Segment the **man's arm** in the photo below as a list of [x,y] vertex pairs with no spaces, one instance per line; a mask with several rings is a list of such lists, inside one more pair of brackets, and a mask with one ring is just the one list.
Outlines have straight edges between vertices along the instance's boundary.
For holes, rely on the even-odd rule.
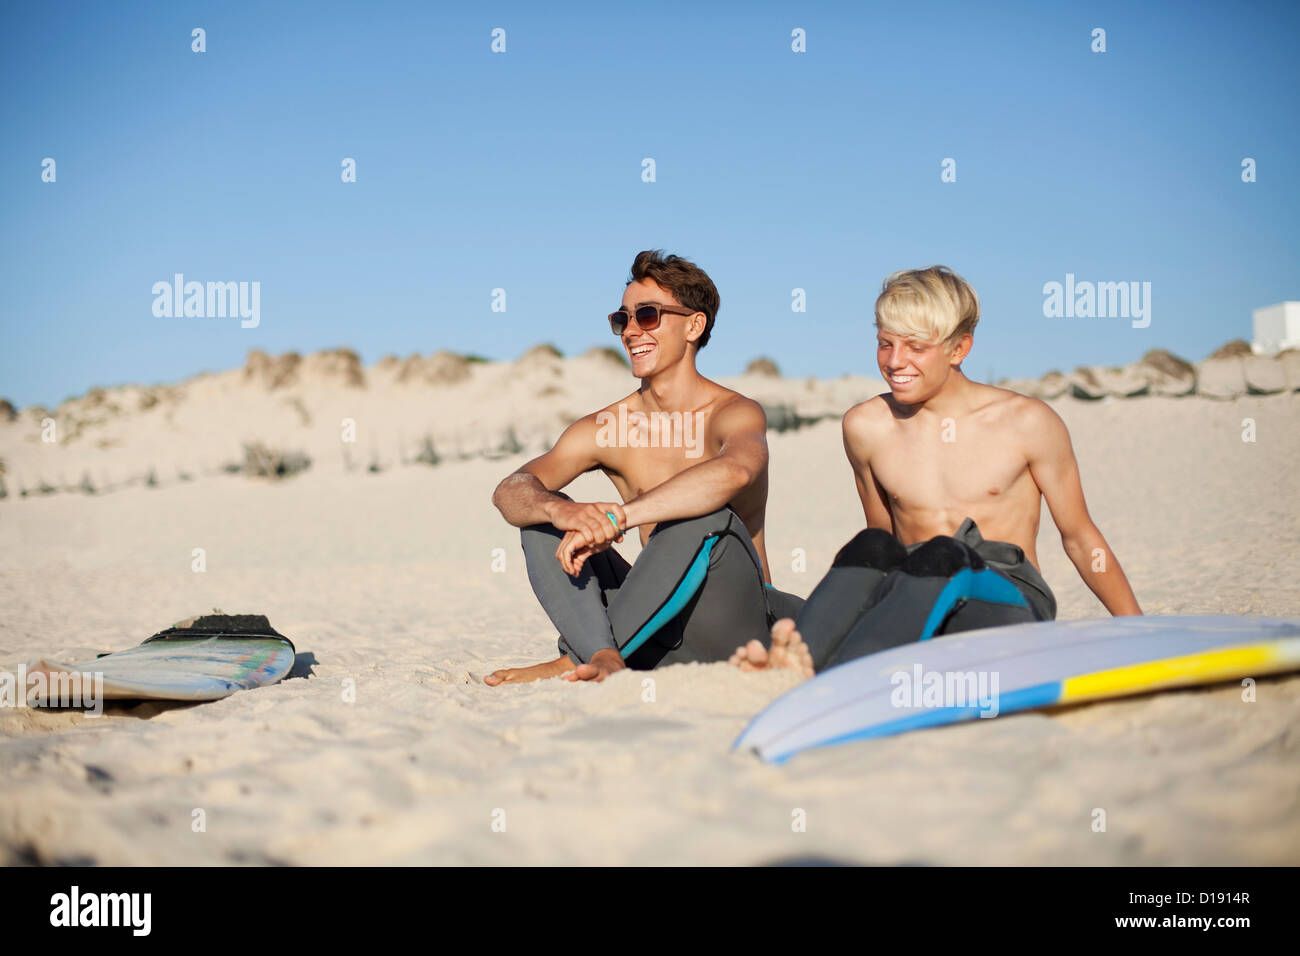
[[[549,522],[565,532],[564,542],[575,536],[590,546],[604,546],[623,537],[619,527],[628,527],[622,505],[616,502],[578,503],[554,493],[584,473],[599,467],[596,413],[575,422],[564,431],[551,450],[525,464],[501,481],[493,493],[492,501],[510,525],[522,527]],[[618,648],[603,648],[595,652],[589,663],[572,667],[565,656],[544,666],[552,667],[562,661],[567,670],[564,679],[599,679],[626,666]],[[557,556],[567,573],[576,574],[577,570],[563,542]],[[488,676],[484,681],[493,686],[511,681],[511,668]],[[614,515],[619,525],[609,520],[608,514]]]
[[710,426],[721,445],[719,456],[690,467],[626,503],[624,510],[628,528],[672,519],[698,517],[720,509],[765,474],[768,462],[765,415],[757,402],[743,398],[734,400],[715,413]]
[[1084,582],[1112,615],[1141,615],[1141,610],[1118,560],[1089,516],[1083,494],[1077,465],[1066,426],[1054,410],[1038,399],[1027,399],[1030,403],[1023,432],[1031,438],[1027,454],[1031,476],[1042,493],[1061,536],[1063,547]]
[[868,528],[879,528],[894,534],[892,515],[884,495],[884,490],[875,479],[870,467],[871,430],[870,425],[871,410],[867,407],[868,403],[862,403],[849,409],[845,414],[842,421],[844,448],[852,469]]
[[621,533],[608,518],[607,512],[614,514],[622,528],[628,527],[622,505],[616,502],[578,503],[554,493],[583,473],[594,469],[602,463],[597,459],[596,417],[593,413],[567,427],[550,451],[526,463],[499,483],[491,500],[509,524],[519,528],[549,522],[561,530],[577,532],[589,546],[615,540]]

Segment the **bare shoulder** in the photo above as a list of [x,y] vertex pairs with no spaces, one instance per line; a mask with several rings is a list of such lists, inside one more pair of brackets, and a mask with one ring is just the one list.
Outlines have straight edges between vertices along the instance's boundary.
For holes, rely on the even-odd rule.
[[613,406],[590,413],[572,422],[565,430],[562,437],[579,438],[589,435],[593,436],[606,421],[608,415],[615,414]]
[[[538,464],[554,465],[564,471],[573,473],[564,481],[564,485],[578,474],[592,470],[606,463],[608,449],[602,446],[610,444],[600,440],[601,429],[608,426],[603,410],[591,413],[576,420],[566,427],[550,449],[539,458],[529,463],[528,469],[541,477],[537,469],[531,466]],[[556,486],[547,485],[554,490]]]
[[845,435],[865,439],[880,431],[893,421],[894,415],[890,405],[888,393],[884,393],[850,407],[845,413],[842,420]]
[[842,425],[844,446],[851,460],[865,464],[871,457],[871,448],[893,420],[894,416],[887,393],[879,395],[850,407],[842,417]]
[[518,471],[530,473],[551,491],[558,491],[581,474],[609,464],[611,442],[601,440],[601,430],[608,428],[607,410],[600,410],[584,416],[574,421],[564,429],[551,448],[523,465]]
[[1046,403],[1041,400],[1002,387],[979,384],[975,408],[976,413],[987,413],[1016,427],[1041,426],[1062,422],[1056,412]]
[[1007,414],[1019,424],[1026,427],[1046,429],[1055,432],[1065,432],[1065,425],[1059,414],[1048,404],[1041,399],[1024,395],[1004,389],[997,389],[1007,395],[1006,404]]
[[714,400],[713,417],[715,426],[729,430],[746,430],[754,428],[766,431],[766,415],[760,403],[740,393],[718,385],[719,392]]
[[999,427],[1020,437],[1027,456],[1032,461],[1046,455],[1054,456],[1065,452],[1070,447],[1070,439],[1067,427],[1058,412],[1043,400],[1003,389],[996,389],[1006,397],[999,397],[997,412]]
[[606,415],[617,415],[620,408],[624,408],[630,411],[640,410],[643,405],[642,395],[638,389],[612,402],[604,407],[579,420],[589,419],[593,421],[603,420]]
[[640,408],[641,400],[638,392],[634,392],[604,407],[575,420],[564,431],[556,444],[556,449],[563,445],[573,447],[591,445],[595,460],[604,463],[602,451],[609,446],[609,442],[602,442],[598,439],[603,429],[607,429],[619,420],[619,409],[623,408],[630,412]]

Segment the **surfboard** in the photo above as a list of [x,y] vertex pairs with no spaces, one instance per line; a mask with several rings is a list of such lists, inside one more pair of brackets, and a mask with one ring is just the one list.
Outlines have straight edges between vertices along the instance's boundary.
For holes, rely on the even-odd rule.
[[265,616],[213,614],[194,618],[155,634],[139,646],[78,663],[64,664],[42,660],[28,673],[102,675],[102,698],[192,701],[209,701],[226,697],[236,692],[276,683],[293,667],[296,652],[290,640],[272,628]]
[[1300,670],[1300,619],[1218,616],[1138,616],[1062,622],[1051,621],[970,631],[895,647],[833,667],[783,695],[757,715],[734,743],[733,748],[753,750],[766,762],[779,763],[804,750],[1051,706]]

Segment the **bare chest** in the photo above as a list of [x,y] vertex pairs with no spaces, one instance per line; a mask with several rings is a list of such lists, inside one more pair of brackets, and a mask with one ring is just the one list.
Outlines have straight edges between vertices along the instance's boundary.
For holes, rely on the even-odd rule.
[[891,506],[912,509],[966,511],[981,510],[1022,494],[1026,484],[1032,485],[1025,458],[1017,442],[992,430],[952,423],[950,428],[930,429],[899,429],[896,441],[889,442],[872,456],[872,472],[884,490]]
[[620,406],[616,412],[603,413],[598,420],[597,442],[603,467],[626,501],[654,488],[694,465],[714,459],[721,451],[709,428],[708,412],[641,412]]

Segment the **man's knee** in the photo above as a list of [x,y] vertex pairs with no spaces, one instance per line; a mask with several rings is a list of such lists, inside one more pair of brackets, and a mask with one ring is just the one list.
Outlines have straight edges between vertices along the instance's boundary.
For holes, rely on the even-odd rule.
[[669,519],[658,523],[647,541],[647,546],[656,539],[683,538],[700,538],[714,534],[719,534],[727,529],[734,513],[727,507],[704,515],[688,518]]
[[[550,522],[543,522],[537,524],[524,526],[519,529],[522,544],[526,553],[533,549],[549,547],[552,552],[556,549],[558,540],[563,537],[563,532]],[[562,492],[552,492],[557,496],[565,500],[572,501],[570,497]]]
[[543,523],[520,528],[520,539],[525,555],[544,555],[548,552],[553,555],[564,533],[550,523]]
[[831,567],[851,567],[872,568],[884,571],[890,571],[902,563],[907,557],[906,549],[893,535],[883,529],[869,528],[859,533],[838,551]]
[[970,547],[948,536],[938,536],[926,542],[905,557],[899,568],[905,573],[917,577],[951,577],[966,568],[976,571],[983,570],[986,566],[984,560]]

